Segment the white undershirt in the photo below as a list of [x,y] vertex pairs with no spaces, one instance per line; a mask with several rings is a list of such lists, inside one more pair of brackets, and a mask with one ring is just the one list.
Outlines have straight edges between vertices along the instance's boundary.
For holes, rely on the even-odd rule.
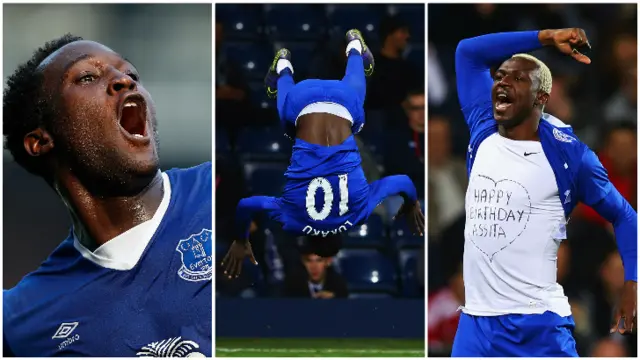
[[339,104],[331,102],[318,102],[307,105],[298,115],[295,123],[297,127],[297,120],[302,116],[307,114],[316,113],[326,113],[334,115],[345,119],[349,121],[353,124],[353,118],[349,111],[343,106]]
[[481,316],[488,316],[508,314],[537,314],[550,311],[566,317],[572,313],[562,287],[557,282],[557,252],[562,239],[566,239],[566,221],[553,171],[542,149],[541,143],[536,141],[516,141],[505,138],[496,133],[484,140],[477,151],[465,199],[466,218],[464,260],[465,305],[462,309],[465,313]]
[[166,212],[170,202],[171,196],[171,188],[170,181],[166,173],[162,173],[164,193],[160,204],[154,215],[151,219],[136,226],[108,241],[92,252],[82,245],[74,233],[74,246],[81,254],[85,258],[102,267],[117,270],[130,270],[136,265],[159,226]]

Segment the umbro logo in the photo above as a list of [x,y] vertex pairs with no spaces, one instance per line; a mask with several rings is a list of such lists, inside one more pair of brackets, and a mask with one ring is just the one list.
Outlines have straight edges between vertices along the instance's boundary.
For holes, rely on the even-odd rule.
[[62,323],[52,337],[52,339],[65,339],[58,346],[58,350],[62,351],[64,348],[77,341],[81,339],[79,334],[73,334],[74,330],[75,330],[79,323],[77,322],[72,322],[70,323]]
[[538,152],[525,152],[524,155],[525,157],[536,154],[540,153]]
[[66,338],[73,333],[73,332],[78,325],[80,323],[76,322],[71,322],[73,323],[62,323],[59,327],[56,332],[53,336],[52,339],[62,338],[62,339]]

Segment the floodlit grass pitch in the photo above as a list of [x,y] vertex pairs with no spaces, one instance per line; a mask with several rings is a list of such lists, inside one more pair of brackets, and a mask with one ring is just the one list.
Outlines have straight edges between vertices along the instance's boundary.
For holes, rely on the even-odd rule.
[[265,338],[261,339],[219,338],[216,341],[216,357],[223,357],[342,357],[425,357],[424,339],[409,340],[403,339],[290,339]]

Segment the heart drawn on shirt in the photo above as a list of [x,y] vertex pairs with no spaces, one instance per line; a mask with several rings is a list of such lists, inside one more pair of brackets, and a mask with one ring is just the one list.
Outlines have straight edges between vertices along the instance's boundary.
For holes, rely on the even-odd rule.
[[475,247],[492,261],[495,255],[515,242],[523,233],[527,227],[531,213],[531,198],[528,190],[519,182],[509,179],[495,180],[485,175],[476,175],[471,179],[465,200],[467,205],[466,217],[465,236]]

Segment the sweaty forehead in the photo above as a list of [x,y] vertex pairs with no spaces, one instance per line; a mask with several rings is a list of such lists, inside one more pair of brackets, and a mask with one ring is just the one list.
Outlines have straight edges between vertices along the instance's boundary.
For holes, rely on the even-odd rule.
[[59,77],[72,65],[79,60],[89,57],[106,60],[113,59],[122,59],[119,55],[109,48],[103,45],[93,41],[81,40],[66,45],[56,51],[43,60],[37,68],[44,73],[46,77],[52,76]]

